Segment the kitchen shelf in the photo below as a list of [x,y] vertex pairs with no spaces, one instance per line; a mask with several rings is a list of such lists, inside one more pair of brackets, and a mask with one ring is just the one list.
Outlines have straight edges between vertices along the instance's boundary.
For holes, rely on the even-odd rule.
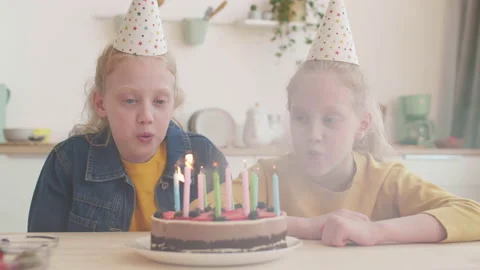
[[3,143],[5,144],[0,144],[0,155],[46,155],[53,149],[54,145],[55,144],[41,143],[36,144],[34,143]]
[[[278,21],[272,20],[257,20],[248,19],[244,20],[237,21],[237,25],[247,27],[255,27],[272,28],[277,26],[278,25]],[[305,22],[291,22],[290,21],[289,26],[296,26],[301,27],[305,25]]]
[[237,157],[246,156],[255,156],[253,157],[259,156],[257,157],[264,156],[277,156],[282,155],[287,153],[283,150],[278,147],[274,146],[262,146],[264,147],[244,148],[237,148],[233,147],[225,148],[220,148],[220,150],[224,155],[229,156],[239,156]]
[[[273,20],[249,19],[242,19],[234,21],[221,21],[214,19],[210,20],[210,24],[215,25],[233,26],[242,27],[269,28],[273,28],[278,25],[278,21]],[[123,14],[118,14],[116,15],[98,15],[94,16],[94,19],[99,20],[114,20],[119,24],[123,19]],[[162,22],[169,23],[179,23],[183,22],[183,19],[170,19],[162,19]],[[290,22],[289,25],[292,26],[296,26],[301,27],[305,25],[305,22]]]
[[[116,23],[120,23],[123,21],[124,15],[122,14],[119,14],[115,15],[96,15],[92,17],[96,20],[115,20]],[[210,20],[210,24],[215,25],[232,25],[236,24],[234,22],[226,21],[221,21],[214,19]],[[182,23],[184,19],[185,18],[179,18],[173,19],[165,18],[167,19],[162,19],[162,23]]]
[[[402,146],[396,146],[395,149],[399,155],[439,156],[480,156],[480,149],[436,149]],[[53,148],[55,144],[47,143],[32,144],[26,143],[6,143],[4,144],[0,144],[0,155],[47,155]],[[282,155],[286,153],[283,149],[273,146],[264,146],[266,147],[246,148],[219,148],[226,156],[249,157],[265,157]]]

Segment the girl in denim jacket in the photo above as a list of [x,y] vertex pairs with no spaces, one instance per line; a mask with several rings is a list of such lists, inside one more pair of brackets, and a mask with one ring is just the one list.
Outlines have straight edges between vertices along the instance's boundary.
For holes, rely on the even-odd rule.
[[[184,160],[186,153],[192,153],[195,161],[193,170],[198,171],[201,165],[207,172],[215,161],[221,168],[227,165],[224,155],[206,138],[197,134],[186,133],[172,121],[174,110],[183,103],[183,94],[178,86],[175,62],[167,48],[159,15],[157,1],[133,0],[127,16],[116,40],[104,50],[98,59],[96,69],[95,84],[88,97],[89,118],[86,124],[75,127],[70,138],[56,145],[48,156],[41,172],[33,195],[28,221],[28,232],[133,231],[150,231],[150,218],[158,209],[169,210],[174,209],[173,175],[175,164]],[[196,178],[192,177],[191,200],[196,199]],[[212,190],[210,180],[206,190]],[[184,191],[181,183],[180,192]]]

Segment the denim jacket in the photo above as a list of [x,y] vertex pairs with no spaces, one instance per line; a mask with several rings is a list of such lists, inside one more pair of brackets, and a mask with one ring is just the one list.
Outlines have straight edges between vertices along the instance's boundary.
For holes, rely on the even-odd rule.
[[[125,170],[113,138],[108,139],[106,132],[94,135],[89,141],[85,135],[73,136],[56,145],[48,156],[39,176],[32,198],[28,220],[28,232],[89,232],[128,231],[130,226],[135,207],[135,188]],[[223,154],[204,136],[185,132],[175,124],[171,122],[167,131],[166,138],[167,160],[164,172],[155,188],[155,200],[158,209],[169,210],[174,210],[173,179],[174,167],[177,162],[184,171],[183,161],[186,153],[193,153],[195,165],[192,174],[192,180],[190,201],[197,199],[197,174],[203,165],[207,179],[207,193],[213,189],[212,179],[213,163],[218,162],[218,170],[222,183],[227,162]],[[180,183],[180,195],[183,199],[183,183]]]

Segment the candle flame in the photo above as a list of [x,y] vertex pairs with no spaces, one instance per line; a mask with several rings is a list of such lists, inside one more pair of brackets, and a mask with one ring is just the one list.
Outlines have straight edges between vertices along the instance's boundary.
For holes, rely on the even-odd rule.
[[175,175],[176,173],[179,177],[179,181],[184,182],[185,182],[185,180],[180,168],[178,165],[175,165]]
[[217,162],[214,162],[213,165],[215,168],[219,165],[218,164]]
[[204,169],[203,166],[201,166],[200,171],[201,175],[202,174],[204,173]]
[[246,159],[243,160],[244,164],[244,169],[248,168],[247,167],[247,163]]
[[191,154],[187,154],[185,157],[185,166],[187,166],[191,169],[193,169],[193,155]]

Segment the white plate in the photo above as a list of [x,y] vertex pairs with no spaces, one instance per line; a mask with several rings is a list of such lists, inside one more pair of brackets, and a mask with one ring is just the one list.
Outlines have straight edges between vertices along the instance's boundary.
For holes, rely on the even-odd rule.
[[231,146],[234,143],[236,134],[236,125],[234,120],[230,114],[223,109],[215,108],[211,108],[198,111],[192,115],[189,125],[189,129],[194,132],[205,136],[211,140],[213,144],[220,148]]
[[145,257],[156,262],[160,263],[189,266],[236,266],[262,263],[272,261],[284,257],[286,253],[288,253],[301,246],[302,241],[296,238],[291,237],[287,237],[287,248],[265,251],[238,253],[226,253],[222,254],[214,253],[205,254],[193,253],[189,253],[154,251],[150,250],[150,236],[138,238],[126,244],[128,248]]

